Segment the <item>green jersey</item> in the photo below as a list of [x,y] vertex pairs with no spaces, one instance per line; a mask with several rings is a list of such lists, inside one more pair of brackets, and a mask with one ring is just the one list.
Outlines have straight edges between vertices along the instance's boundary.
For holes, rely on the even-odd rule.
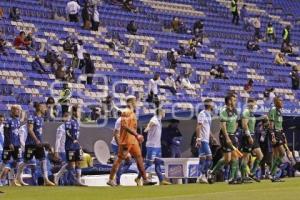
[[236,110],[229,110],[225,105],[225,107],[221,109],[220,114],[220,121],[222,122],[226,122],[226,127],[228,135],[229,134],[235,134],[237,129],[237,125],[238,115]]
[[283,119],[281,111],[279,110],[275,107],[273,107],[269,112],[269,120],[273,122],[274,124],[274,129],[279,131],[283,130]]
[[242,114],[242,118],[245,119],[249,120],[248,121],[248,129],[250,133],[250,134],[254,134],[255,133],[255,129],[256,119],[253,112],[251,112],[248,108],[244,110]]

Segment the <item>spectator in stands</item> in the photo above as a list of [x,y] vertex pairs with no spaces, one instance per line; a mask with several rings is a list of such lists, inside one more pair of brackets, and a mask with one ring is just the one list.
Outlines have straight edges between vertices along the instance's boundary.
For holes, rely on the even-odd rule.
[[93,75],[95,72],[95,67],[93,61],[91,59],[90,54],[86,53],[84,55],[85,68],[85,72],[87,75],[87,84],[90,85],[92,84],[93,79]]
[[16,21],[20,21],[21,19],[20,15],[20,11],[19,8],[15,7],[13,7],[10,11],[9,16],[11,20]]
[[247,49],[250,51],[256,51],[260,50],[259,42],[258,38],[255,37],[254,39],[248,41],[247,44]]
[[185,74],[183,80],[182,78],[182,83],[181,83],[183,88],[188,90],[195,91],[195,88],[191,83],[189,79],[190,74],[186,73],[188,74]]
[[193,31],[195,39],[196,39],[197,43],[203,44],[203,29],[204,25],[202,20],[199,20],[195,22],[193,27]]
[[130,34],[134,35],[138,34],[137,33],[138,28],[137,25],[133,19],[132,22],[131,20],[127,26],[127,30]]
[[281,48],[281,52],[287,54],[292,54],[293,53],[293,49],[292,48],[291,43],[285,42],[283,42]]
[[176,87],[177,88],[181,88],[182,84],[182,79],[181,75],[178,75],[175,81]]
[[29,42],[30,44],[28,46],[29,49],[33,50],[35,47],[33,37],[33,32],[29,32],[25,38],[24,40],[25,42]]
[[168,52],[167,55],[167,59],[169,63],[169,67],[172,69],[176,69],[177,65],[177,56],[178,58],[177,53],[175,50],[176,49],[170,49],[172,50]]
[[220,79],[228,79],[228,77],[226,77],[224,68],[220,65],[218,65],[217,68],[217,74],[215,78]]
[[0,7],[0,19],[1,21],[4,15],[4,12],[3,8]]
[[82,69],[84,66],[84,55],[83,57],[84,51],[85,51],[83,46],[83,42],[82,40],[78,40],[78,44],[76,44],[76,49],[75,47],[76,52],[76,56],[79,60],[79,69]]
[[252,24],[252,25],[254,28],[254,37],[258,39],[262,38],[261,37],[260,32],[261,27],[260,16],[257,15],[256,17],[251,20]]
[[239,17],[238,6],[237,2],[238,4],[238,0],[232,0],[231,3],[231,10],[233,18],[232,19],[232,23],[238,25],[239,23]]
[[280,65],[291,66],[288,62],[284,55],[284,53],[280,52],[276,54],[274,62],[275,64]]
[[187,30],[182,20],[178,17],[174,17],[171,23],[172,30],[177,33],[187,33]]
[[57,101],[59,102],[61,106],[62,114],[63,115],[67,112],[69,111],[69,107],[71,96],[72,98],[72,93],[70,88],[69,87],[68,83],[64,83],[63,85],[63,89],[61,93],[60,94],[60,99]]
[[153,78],[151,79],[150,79],[148,87],[148,93],[147,102],[149,102],[154,103],[158,108],[159,104],[159,97],[158,99],[159,87],[161,85],[163,85],[163,83],[160,78],[160,74],[159,73],[155,73]]
[[55,77],[57,80],[66,81],[66,74],[64,66],[60,60],[59,59],[54,75],[55,73]]
[[170,73],[169,73],[167,78],[166,78],[164,82],[164,86],[163,88],[170,90],[173,95],[175,95],[177,93],[176,90],[176,84],[172,74]]
[[137,10],[135,6],[133,5],[133,1],[131,0],[124,0],[123,5],[124,9],[131,12],[137,12]]
[[55,64],[57,64],[58,59],[59,61],[58,57],[59,57],[57,53],[53,50],[47,50],[47,53],[45,57],[45,62],[51,64],[49,65],[53,68]]
[[102,105],[101,114],[106,117],[111,117],[113,116],[114,108],[114,104],[112,96],[110,94],[105,98],[106,99],[102,101]]
[[69,17],[69,21],[72,22],[77,22],[79,21],[79,17],[80,5],[75,1],[77,0],[70,0],[67,4],[66,9],[66,13]]
[[249,31],[250,26],[249,19],[250,21],[249,16],[247,9],[247,5],[243,5],[240,11],[240,17],[243,23],[243,29],[247,31]]
[[8,55],[5,49],[6,45],[6,41],[4,40],[2,32],[0,30],[0,55],[3,54],[1,55],[7,56]]
[[85,1],[84,6],[82,10],[82,13],[81,13],[83,24],[83,28],[87,30],[91,29],[91,25],[92,27],[91,23],[92,13],[90,13],[90,9],[87,1],[86,3]]
[[14,42],[14,46],[16,49],[23,50],[29,50],[29,45],[30,47],[31,43],[30,41],[25,41],[25,32],[23,31],[22,30],[16,38],[15,38]]
[[92,19],[91,17],[92,21],[92,30],[94,31],[98,31],[100,22],[99,13],[98,9],[96,5],[94,5],[93,8],[92,15]]
[[216,65],[212,65],[211,69],[210,70],[210,75],[214,77],[215,79],[218,75],[219,77],[219,73],[217,69],[219,67]]
[[73,54],[75,49],[75,45],[73,39],[71,37],[67,37],[65,42],[63,43],[63,47],[64,51],[68,52],[69,53]]
[[253,83],[254,83],[253,79],[249,79],[247,83],[244,87],[245,92],[250,93],[252,92],[253,88]]
[[266,106],[271,107],[273,104],[275,96],[276,97],[275,93],[275,89],[273,88],[269,88],[271,89],[266,89],[264,92],[265,104]]
[[269,22],[266,30],[266,41],[268,42],[269,40],[273,40],[275,44],[276,42],[276,36],[274,28],[271,22]]
[[99,107],[92,107],[91,116],[91,120],[95,121],[96,120],[100,118],[101,114],[101,108]]
[[46,102],[47,110],[46,117],[45,117],[47,121],[52,121],[59,116],[59,111],[58,107],[55,103],[55,99],[53,97],[49,97]]
[[284,29],[282,33],[283,41],[283,43],[287,43],[285,44],[290,45],[291,39],[290,33],[291,29],[291,26],[289,25],[287,25]]
[[36,56],[33,62],[32,63],[32,69],[36,71],[41,74],[46,73],[44,72],[49,72],[49,70],[45,69],[45,68],[41,62],[39,56]]
[[292,88],[293,90],[297,90],[299,89],[300,81],[299,74],[297,69],[298,68],[294,66],[292,72],[290,74],[291,79],[292,83]]

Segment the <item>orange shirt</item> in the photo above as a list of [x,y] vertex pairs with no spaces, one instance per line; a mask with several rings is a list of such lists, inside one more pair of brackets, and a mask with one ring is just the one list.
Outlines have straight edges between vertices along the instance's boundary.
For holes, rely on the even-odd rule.
[[137,120],[136,116],[134,112],[128,108],[127,108],[122,112],[121,119],[120,138],[119,140],[121,145],[136,144],[138,144],[138,142],[135,136],[126,131],[124,127],[126,127],[125,126],[134,131],[137,131]]

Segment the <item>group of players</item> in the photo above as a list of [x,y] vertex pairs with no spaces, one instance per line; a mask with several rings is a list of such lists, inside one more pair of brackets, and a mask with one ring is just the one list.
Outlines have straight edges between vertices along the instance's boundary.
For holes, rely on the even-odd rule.
[[[263,129],[260,133],[255,132],[256,118],[254,114],[256,105],[256,101],[251,98],[248,99],[246,107],[241,114],[242,128],[242,136],[240,140],[237,138],[238,122],[240,118],[236,108],[237,98],[236,94],[229,94],[225,99],[225,105],[220,111],[219,116],[221,123],[221,129],[219,139],[223,156],[212,169],[212,152],[210,146],[210,141],[216,142],[216,138],[211,134],[211,130],[214,106],[212,99],[206,99],[204,102],[205,109],[199,113],[197,118],[196,137],[196,144],[199,154],[199,176],[198,181],[201,183],[213,183],[218,172],[224,168],[227,175],[229,184],[237,184],[247,182],[253,180],[260,183],[260,180],[255,174],[264,156],[260,147],[260,142],[266,139],[270,140],[272,144],[272,163],[270,176],[271,182],[278,182],[282,181],[276,174],[277,170],[281,163],[284,156],[287,155],[289,159],[293,156],[287,145],[287,141],[283,129],[283,118],[282,114],[283,102],[280,97],[275,97],[273,106],[267,115],[262,117]],[[131,157],[135,158],[139,171],[139,175],[135,180],[138,185],[149,185],[156,184],[147,178],[145,171],[152,163],[155,164],[155,171],[159,179],[161,185],[167,185],[171,183],[163,179],[160,166],[164,163],[161,159],[161,139],[162,125],[161,121],[164,116],[164,111],[159,108],[151,119],[145,130],[147,134],[145,166],[143,160],[140,145],[144,140],[143,136],[137,133],[137,120],[135,114],[136,104],[136,100],[134,96],[127,98],[127,107],[116,122],[112,146],[112,148],[117,156],[111,171],[107,184],[111,186],[116,186],[120,184],[120,176],[131,164]],[[249,158],[253,155],[255,158],[253,165],[249,166]],[[143,182],[140,181],[142,176]],[[240,175],[237,174],[240,170]]]
[[[272,143],[272,154],[271,179],[274,182],[282,181],[276,175],[277,167],[281,164],[282,158],[286,155],[291,158],[292,155],[287,145],[286,137],[283,132],[283,119],[281,111],[283,107],[283,102],[278,96],[274,100],[274,106],[270,110],[268,116],[264,116],[262,120],[264,124],[264,135],[255,132],[256,120],[254,113],[256,102],[254,99],[248,99],[247,106],[242,113],[242,137],[240,146],[237,137],[238,122],[239,116],[236,107],[237,98],[233,93],[225,97],[225,105],[220,111],[219,116],[221,123],[220,140],[223,156],[215,165],[212,170],[212,154],[210,146],[210,141],[216,141],[211,132],[214,104],[211,98],[204,101],[205,109],[199,113],[197,120],[196,135],[196,143],[199,153],[199,182],[204,183],[213,183],[217,174],[224,167],[227,171],[229,177],[228,184],[236,184],[252,179],[259,182],[259,179],[254,175],[263,157],[259,143],[267,134]],[[21,108],[17,105],[11,106],[11,116],[4,121],[3,128],[4,139],[3,144],[2,160],[0,168],[0,176],[1,182],[4,182],[9,172],[13,172],[15,174],[10,182],[11,185],[18,186],[29,185],[22,180],[22,171],[32,162],[33,158],[39,161],[44,181],[44,185],[49,186],[57,185],[60,178],[64,173],[68,172],[68,178],[74,179],[74,184],[80,186],[85,186],[81,182],[81,171],[79,163],[82,158],[82,150],[78,141],[79,135],[79,130],[80,110],[78,106],[73,106],[70,113],[64,113],[64,124],[58,129],[63,129],[64,140],[59,139],[58,143],[64,142],[65,154],[61,156],[66,162],[58,173],[55,174],[53,183],[48,179],[47,158],[43,142],[43,128],[44,118],[47,108],[44,103],[37,103],[35,106],[35,113],[29,117],[26,124],[27,134],[24,140],[20,134],[21,124],[20,120]],[[135,180],[138,185],[152,185],[157,184],[146,176],[146,169],[153,164],[155,165],[155,171],[162,186],[172,184],[163,178],[161,167],[164,163],[161,157],[161,144],[162,120],[165,114],[163,110],[158,108],[148,124],[145,130],[147,134],[145,166],[140,147],[144,141],[144,137],[137,132],[138,121],[135,112],[137,108],[137,102],[135,96],[127,96],[127,107],[120,114],[115,126],[112,148],[117,157],[112,167],[107,185],[114,186],[120,185],[120,178],[123,172],[130,168],[132,156],[135,160],[139,171],[138,177]],[[256,157],[250,170],[247,170],[249,161],[251,154]],[[21,142],[23,139],[25,142],[25,149],[22,153]],[[241,178],[237,178],[239,170],[241,173]]]
[[[21,127],[20,115],[22,111],[20,105],[13,105],[11,108],[11,116],[4,120],[1,133],[4,139],[3,143],[2,160],[0,163],[0,178],[1,184],[5,184],[8,174],[12,174],[9,179],[9,184],[13,186],[22,186],[29,185],[22,179],[22,173],[27,166],[38,163],[40,164],[44,186],[53,186],[58,184],[59,178],[66,172],[68,173],[68,177],[73,180],[74,185],[83,186],[85,185],[81,183],[81,171],[79,162],[82,158],[82,152],[81,147],[78,141],[79,135],[79,130],[80,110],[78,106],[73,106],[71,113],[65,113],[64,116],[65,121],[63,125],[64,129],[63,132],[65,135],[64,143],[65,155],[60,157],[65,158],[65,163],[55,177],[53,182],[49,180],[48,175],[47,162],[48,162],[43,140],[43,131],[44,117],[47,110],[45,103],[35,103],[35,113],[31,116],[28,117],[27,122]],[[25,134],[21,131],[24,126],[25,128]],[[25,149],[21,147],[25,145]]]

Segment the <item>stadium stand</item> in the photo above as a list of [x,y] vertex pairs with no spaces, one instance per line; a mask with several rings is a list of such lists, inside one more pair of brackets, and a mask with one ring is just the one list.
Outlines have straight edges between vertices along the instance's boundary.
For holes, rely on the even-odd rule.
[[[155,72],[159,73],[163,81],[169,73],[181,75],[188,71],[193,71],[189,79],[196,90],[196,96],[192,91],[181,89],[177,91],[180,95],[173,95],[167,90],[160,88],[159,99],[163,102],[166,109],[170,111],[172,103],[177,103],[178,108],[183,111],[198,103],[207,97],[212,97],[219,107],[223,104],[224,94],[231,90],[237,91],[241,99],[250,96],[243,89],[249,78],[254,80],[254,85],[250,95],[258,100],[258,105],[264,105],[265,101],[264,93],[267,88],[275,88],[275,93],[285,98],[285,115],[300,115],[299,104],[300,91],[291,89],[290,67],[282,66],[274,64],[274,56],[280,51],[281,41],[281,32],[286,25],[291,25],[293,52],[297,55],[300,40],[299,13],[296,8],[299,3],[291,0],[284,1],[276,0],[272,1],[254,0],[244,1],[251,17],[259,15],[262,26],[261,33],[266,29],[268,22],[272,22],[280,41],[276,44],[260,41],[260,52],[247,51],[246,42],[252,38],[252,33],[245,31],[242,27],[231,24],[230,1],[222,0],[199,1],[189,0],[158,1],[152,0],[135,0],[134,4],[138,11],[134,12],[129,12],[118,5],[107,1],[100,1],[98,9],[100,14],[100,26],[98,32],[82,29],[82,23],[52,20],[54,12],[64,17],[67,0],[45,0],[41,1],[33,0],[1,0],[0,5],[4,10],[4,17],[0,22],[0,28],[7,43],[6,49],[8,56],[0,55],[0,93],[0,113],[7,113],[9,106],[16,103],[21,104],[23,109],[32,111],[30,104],[35,101],[44,101],[50,96],[54,96],[57,100],[63,85],[55,79],[54,73],[38,73],[32,69],[31,64],[37,54],[41,59],[42,65],[49,66],[44,60],[47,51],[53,50],[64,60],[66,65],[71,66],[73,55],[63,50],[62,46],[67,37],[83,41],[85,51],[91,54],[96,70],[92,85],[85,85],[79,81],[70,84],[72,91],[71,103],[84,103],[87,116],[91,113],[91,105],[98,105],[114,90],[114,86],[119,83],[112,97],[116,105],[125,105],[125,96],[130,92],[136,94],[142,99],[146,99],[148,83]],[[167,54],[172,48],[177,49],[180,44],[187,45],[192,36],[191,34],[180,34],[172,32],[168,26],[175,15],[179,17],[188,29],[192,27],[195,22],[200,19],[204,21],[204,35],[203,44],[197,47],[197,59],[186,57],[179,57],[176,70],[168,68]],[[13,40],[23,29],[26,33],[34,31],[34,41],[41,51],[19,50],[13,48]],[[113,35],[118,35],[124,42],[130,46],[130,50],[121,51],[110,48],[109,44]],[[220,65],[224,68],[227,79],[214,79],[210,74],[211,65]],[[13,21],[9,19],[9,10],[17,6],[21,11],[21,21]],[[127,34],[126,25],[133,20],[137,23],[138,30],[136,35]],[[298,65],[300,56],[288,57],[290,65]],[[142,112],[146,114],[151,113],[151,108],[144,106]],[[81,69],[75,69],[75,77],[80,77]]]

